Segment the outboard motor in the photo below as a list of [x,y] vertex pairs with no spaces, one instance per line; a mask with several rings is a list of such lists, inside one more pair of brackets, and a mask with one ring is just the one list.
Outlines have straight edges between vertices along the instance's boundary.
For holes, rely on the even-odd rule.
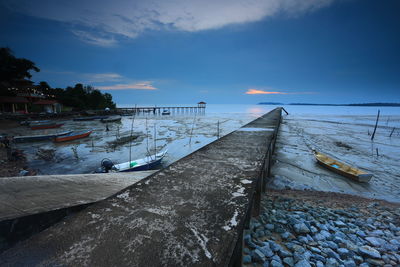
[[112,161],[106,158],[101,161],[101,166],[103,170],[103,172],[107,173],[111,170],[114,165]]

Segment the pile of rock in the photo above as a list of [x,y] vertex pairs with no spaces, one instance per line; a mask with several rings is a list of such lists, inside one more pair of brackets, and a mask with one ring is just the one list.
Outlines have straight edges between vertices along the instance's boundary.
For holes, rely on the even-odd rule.
[[349,204],[339,207],[320,200],[311,201],[302,199],[290,194],[275,192],[269,192],[263,200],[264,213],[251,221],[249,231],[245,232],[244,240],[243,266],[294,266],[298,267],[315,266],[400,266],[400,210],[399,206],[382,205],[377,202]]

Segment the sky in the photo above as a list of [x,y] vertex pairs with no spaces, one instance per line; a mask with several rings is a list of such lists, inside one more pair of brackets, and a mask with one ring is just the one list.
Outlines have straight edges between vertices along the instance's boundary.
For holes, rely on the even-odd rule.
[[261,102],[300,103],[337,103],[400,102],[400,1],[396,0],[170,0],[116,0],[112,1],[102,0],[0,0],[0,47],[10,47],[16,56],[32,60],[42,71],[33,74],[33,82],[47,81],[52,87],[65,87],[80,83],[93,86],[103,92],[111,93],[117,105],[144,104],[188,104],[203,101],[213,104],[255,104]]

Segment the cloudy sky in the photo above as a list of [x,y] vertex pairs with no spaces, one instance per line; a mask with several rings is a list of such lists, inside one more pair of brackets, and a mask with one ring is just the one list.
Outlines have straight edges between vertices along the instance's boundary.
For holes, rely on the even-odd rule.
[[169,0],[68,0],[0,0],[0,47],[6,46],[12,49],[17,57],[24,57],[33,60],[42,71],[33,76],[34,82],[47,81],[52,87],[65,87],[80,82],[110,93],[118,104],[163,104],[196,103],[201,100],[211,103],[238,103],[249,104],[261,102],[354,103],[377,102],[400,102],[400,1],[396,0]]

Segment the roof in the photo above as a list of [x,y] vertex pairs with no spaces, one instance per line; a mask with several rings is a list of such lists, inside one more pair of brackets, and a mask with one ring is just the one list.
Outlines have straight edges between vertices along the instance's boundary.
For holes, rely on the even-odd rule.
[[0,103],[29,103],[29,102],[26,98],[22,97],[16,97],[4,96],[0,96]]
[[56,100],[52,100],[42,99],[43,100],[39,100],[33,103],[33,104],[40,105],[52,105],[58,103]]
[[206,103],[202,101],[197,104],[206,104]]

